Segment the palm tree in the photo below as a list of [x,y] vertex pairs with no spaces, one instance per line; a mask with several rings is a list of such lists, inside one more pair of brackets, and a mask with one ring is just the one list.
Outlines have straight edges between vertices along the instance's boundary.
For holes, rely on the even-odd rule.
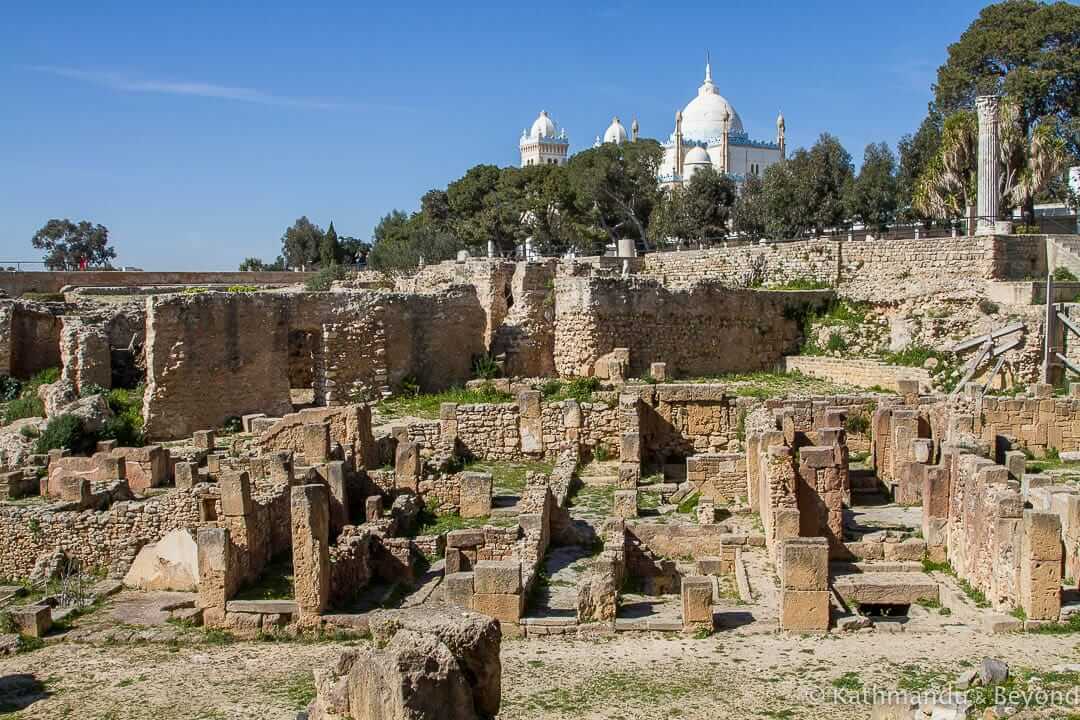
[[[968,235],[974,233],[977,189],[978,141],[978,124],[976,114],[971,111],[960,111],[945,119],[939,149],[917,181],[913,201],[916,209],[928,216],[951,219],[966,215],[968,219]],[[1029,134],[1024,131],[1019,105],[1008,98],[1002,105],[999,129],[999,161],[1003,170],[999,187],[1001,211],[1031,206],[1033,199],[1064,171],[1068,161],[1066,146],[1051,117],[1037,122]]]

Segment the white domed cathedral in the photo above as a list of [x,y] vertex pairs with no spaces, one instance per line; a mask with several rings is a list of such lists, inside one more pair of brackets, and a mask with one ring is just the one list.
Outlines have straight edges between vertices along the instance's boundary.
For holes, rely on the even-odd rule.
[[664,157],[659,174],[662,186],[677,185],[689,180],[698,169],[709,166],[740,181],[749,175],[759,175],[769,166],[782,160],[785,155],[785,126],[782,114],[778,116],[775,141],[752,140],[745,130],[741,118],[728,101],[721,95],[712,79],[711,66],[707,60],[704,81],[697,94],[675,117],[675,128],[668,141],[663,143]]
[[[657,176],[663,188],[677,186],[689,180],[697,170],[709,166],[739,182],[751,175],[761,175],[767,167],[785,158],[785,126],[782,114],[777,117],[775,142],[751,139],[734,107],[720,93],[712,78],[711,63],[706,60],[704,81],[694,98],[675,116],[675,128],[668,141],[660,143],[665,153]],[[522,166],[546,164],[564,165],[568,159],[569,141],[565,130],[559,130],[546,111],[542,111],[530,128],[523,131],[519,144]],[[619,144],[638,140],[639,128],[636,119],[632,121],[630,133],[616,116],[601,136],[597,136],[593,147],[606,143]]]

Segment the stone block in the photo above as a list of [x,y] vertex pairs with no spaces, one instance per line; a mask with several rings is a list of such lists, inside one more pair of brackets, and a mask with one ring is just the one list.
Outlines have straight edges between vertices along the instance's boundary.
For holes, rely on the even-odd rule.
[[445,604],[472,610],[474,590],[474,577],[472,572],[454,572],[445,574],[442,584]]
[[718,576],[726,574],[725,569],[725,560],[717,556],[710,556],[697,559],[695,566],[697,574],[703,576]]
[[1021,451],[1015,450],[1005,452],[1004,457],[1005,465],[1010,477],[1016,480],[1021,480],[1024,475],[1026,467],[1026,455]]
[[201,450],[213,450],[215,447],[215,441],[216,439],[214,430],[201,430],[193,433],[192,439],[195,447]]
[[81,509],[88,507],[92,502],[92,493],[90,480],[88,478],[74,475],[65,475],[60,478],[60,499],[65,502],[77,503]]
[[239,580],[235,575],[232,546],[227,529],[215,527],[200,527],[197,532],[198,564],[199,575],[198,604],[201,608],[218,608],[224,613],[226,603],[235,590]]
[[650,377],[657,382],[663,382],[667,381],[666,363],[662,362],[655,362],[650,364]]
[[303,445],[305,459],[310,466],[327,462],[330,457],[330,429],[328,424],[323,422],[315,422],[303,424]]
[[920,391],[918,380],[908,379],[897,379],[896,383],[899,394],[905,396],[905,400],[909,396],[918,396]]
[[493,560],[478,561],[473,569],[474,579],[474,591],[479,594],[488,594],[501,595],[520,594],[522,590],[521,562],[516,560],[497,561]]
[[175,485],[177,489],[191,489],[198,481],[198,475],[197,466],[191,462],[181,461],[176,463],[174,470]]
[[1020,584],[1020,594],[1021,604],[1027,617],[1032,620],[1058,620],[1061,608],[1061,561],[1031,561],[1021,563]]
[[775,541],[780,542],[789,538],[798,538],[800,529],[800,510],[792,508],[776,510],[775,519]]
[[446,537],[446,544],[448,548],[473,548],[484,543],[484,531],[481,529],[463,529],[449,532]]
[[395,487],[417,492],[422,471],[422,462],[419,445],[410,441],[403,442],[399,441],[397,447],[395,455]]
[[241,418],[242,428],[245,433],[250,433],[254,432],[253,425],[253,421],[266,418],[267,417],[265,413],[253,413],[242,415]]
[[926,553],[926,544],[925,540],[914,538],[909,538],[899,543],[891,542],[884,543],[884,560],[896,562],[907,561],[918,562],[922,560]]
[[349,522],[349,506],[348,489],[346,479],[345,462],[338,460],[326,462],[324,476],[329,492],[328,496],[330,516],[330,535],[335,536],[339,533],[341,528]]
[[471,472],[462,472],[460,476],[459,515],[463,518],[478,518],[490,515],[492,506],[493,480],[491,473]]
[[868,541],[849,541],[843,545],[853,557],[860,560],[884,560],[884,544],[880,542]]
[[830,615],[829,590],[811,590],[807,591],[793,590],[786,590],[781,592],[780,607],[780,628],[786,631],[804,633],[822,633],[828,631]]
[[450,547],[446,547],[444,551],[444,572],[446,575],[463,572],[471,569],[471,565],[466,557],[460,548]]
[[930,462],[933,454],[933,441],[929,439],[919,438],[912,441],[912,446],[913,460],[917,463],[926,464]]
[[122,480],[127,478],[127,464],[125,459],[107,454],[95,454],[97,465],[96,479],[107,482],[117,480]]
[[620,463],[617,487],[624,490],[636,488],[640,482],[641,476],[640,463],[636,462]]
[[833,447],[821,446],[809,446],[800,448],[799,452],[800,464],[816,469],[833,467],[836,463],[835,453]]
[[326,609],[329,600],[330,582],[330,568],[328,544],[330,517],[328,490],[324,484],[295,485],[291,490],[290,511],[292,529],[294,581],[294,596],[301,615],[318,615]]
[[492,617],[504,623],[518,624],[523,614],[523,596],[519,594],[486,594],[474,593],[472,609],[476,612]]
[[250,426],[250,430],[253,434],[260,435],[269,430],[277,424],[278,420],[277,418],[264,417],[265,418],[256,418],[251,421]]
[[628,490],[616,490],[614,493],[614,500],[613,515],[617,518],[625,519],[638,517],[638,494],[637,490]]
[[365,518],[367,522],[372,522],[378,519],[382,516],[383,508],[383,499],[381,495],[373,495],[365,498]]
[[641,459],[640,442],[640,432],[627,432],[621,434],[620,453],[620,462],[639,463]]
[[105,453],[109,453],[117,447],[118,447],[118,441],[114,439],[108,439],[106,440],[98,440],[95,446],[95,454],[104,452]]
[[1026,510],[1023,514],[1024,547],[1026,551],[1026,557],[1021,558],[1021,563],[1028,559],[1034,561],[1061,561],[1062,556],[1061,522],[1058,514]]
[[223,515],[227,517],[249,516],[253,510],[253,503],[251,495],[250,481],[248,473],[243,471],[231,471],[222,474],[219,483],[221,507]]
[[781,586],[783,590],[826,590],[828,586],[828,544],[825,538],[798,538],[784,540],[781,547],[782,561],[782,569]]
[[684,577],[681,583],[681,598],[683,623],[684,629],[705,626],[711,628],[713,623],[712,608],[713,582],[710,578],[699,576]]
[[52,608],[46,604],[34,605],[11,608],[9,612],[17,632],[21,635],[36,638],[43,637],[52,627]]

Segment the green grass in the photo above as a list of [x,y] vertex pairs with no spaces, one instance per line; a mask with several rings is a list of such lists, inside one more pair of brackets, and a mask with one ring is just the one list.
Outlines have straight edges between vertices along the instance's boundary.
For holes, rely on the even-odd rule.
[[554,379],[546,381],[541,387],[541,392],[544,400],[548,402],[557,402],[570,399],[583,403],[591,402],[593,393],[600,389],[601,385],[600,380],[594,377],[587,378],[575,378],[566,381]]
[[505,494],[514,495],[519,494],[524,490],[527,476],[531,472],[537,472],[550,475],[554,467],[553,463],[541,461],[523,462],[493,461],[472,461],[465,465],[464,470],[491,473],[496,494]]
[[686,382],[725,384],[731,393],[737,396],[764,399],[794,395],[819,395],[842,394],[849,392],[852,388],[802,374],[798,372],[787,373],[764,371],[749,373],[734,373],[696,378]]
[[486,384],[475,391],[462,388],[454,388],[438,393],[404,394],[391,397],[378,403],[376,408],[380,415],[390,418],[411,416],[432,419],[438,419],[440,405],[444,403],[471,404],[497,404],[513,402],[514,398],[509,394],[498,391],[493,385]]
[[806,277],[797,277],[780,284],[767,285],[761,289],[772,291],[803,291],[831,289],[832,285],[827,282]]
[[927,573],[940,572],[952,576],[956,581],[959,587],[978,608],[989,608],[990,604],[984,593],[973,586],[967,581],[957,575],[953,567],[947,562],[934,562],[924,557],[922,563],[923,571]]
[[862,689],[864,684],[857,672],[849,671],[836,678],[832,682],[833,686],[840,689],[856,691]]
[[481,527],[487,524],[491,524],[489,517],[471,518],[463,518],[456,512],[441,512],[437,510],[439,503],[438,499],[431,497],[419,515],[414,536],[425,535],[438,535],[457,530]]
[[689,514],[695,512],[701,498],[699,492],[693,492],[679,503],[677,509],[678,513]]
[[661,497],[660,493],[641,490],[638,494],[638,506],[639,510],[655,510],[661,505]]
[[21,387],[21,391],[18,397],[8,403],[4,412],[4,425],[16,420],[29,417],[45,417],[44,403],[38,398],[38,390],[43,385],[56,382],[60,376],[60,370],[56,368],[48,368],[37,373]]
[[658,717],[658,710],[678,703],[700,689],[700,679],[689,674],[676,674],[661,678],[652,678],[636,672],[623,671],[581,673],[576,681],[572,680],[559,687],[532,692],[516,702],[506,703],[508,716],[514,716],[514,707],[519,706],[534,712],[546,714],[569,713],[575,716],[582,716],[600,708],[615,718],[615,708],[630,707],[648,709],[649,717]]
[[286,555],[267,566],[256,582],[237,593],[234,599],[243,600],[291,600],[294,596],[294,589],[293,582],[294,578],[291,553]]
[[939,668],[931,668],[924,665],[917,665],[912,664],[901,667],[897,681],[897,689],[913,692],[922,692],[933,689],[944,689],[948,684],[952,675],[947,671]]

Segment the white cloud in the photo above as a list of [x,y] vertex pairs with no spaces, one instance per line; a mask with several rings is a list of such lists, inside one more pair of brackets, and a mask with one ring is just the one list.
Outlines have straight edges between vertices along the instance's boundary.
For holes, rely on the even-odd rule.
[[338,109],[348,107],[349,103],[333,100],[285,96],[263,92],[252,88],[226,86],[202,82],[170,81],[140,78],[116,72],[101,71],[55,66],[28,66],[30,70],[82,81],[122,92],[146,93],[207,98],[258,104],[316,109]]

